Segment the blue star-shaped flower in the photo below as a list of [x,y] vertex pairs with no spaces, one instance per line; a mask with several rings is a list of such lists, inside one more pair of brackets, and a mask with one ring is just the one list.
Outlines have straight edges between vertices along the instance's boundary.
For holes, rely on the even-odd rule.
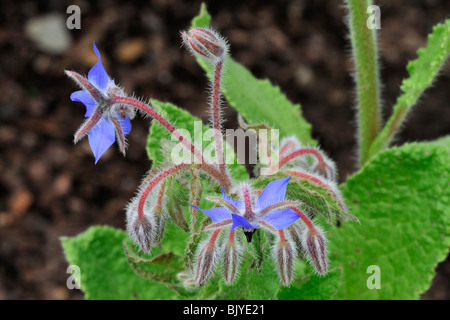
[[[233,199],[227,196],[222,188],[223,198],[211,197],[207,199],[220,203],[221,207],[204,210],[194,206],[193,207],[203,212],[213,220],[213,224],[209,225],[204,229],[210,229],[222,227],[232,224],[230,232],[237,227],[242,227],[247,238],[247,241],[250,242],[254,231],[261,226],[276,234],[278,230],[287,228],[301,216],[288,206],[295,206],[299,203],[285,200],[286,189],[290,176],[270,182],[264,189],[259,197],[253,202],[249,187],[245,185],[242,188],[242,195],[243,201]],[[279,210],[284,207],[285,209]]]
[[125,154],[125,148],[126,146],[125,137],[131,130],[131,124],[129,116],[133,116],[133,111],[122,106],[112,104],[111,95],[124,95],[123,91],[109,77],[102,64],[100,54],[94,42],[93,48],[99,60],[97,64],[89,70],[87,79],[75,72],[69,71],[65,73],[81,86],[83,90],[73,92],[70,97],[72,101],[78,101],[83,103],[86,107],[85,117],[89,117],[75,134],[74,141],[76,143],[85,136],[88,135],[90,147],[94,154],[96,163],[108,148],[117,140],[121,152]]

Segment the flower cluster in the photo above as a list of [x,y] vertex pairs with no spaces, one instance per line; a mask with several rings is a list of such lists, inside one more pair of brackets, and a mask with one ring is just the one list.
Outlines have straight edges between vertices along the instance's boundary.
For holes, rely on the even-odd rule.
[[[284,285],[288,285],[293,281],[295,257],[301,259],[306,256],[319,274],[325,274],[328,269],[326,238],[321,228],[315,225],[305,212],[302,198],[286,199],[287,189],[304,179],[326,190],[332,195],[343,211],[347,211],[336,186],[336,170],[332,161],[316,148],[302,147],[296,138],[289,137],[284,139],[279,150],[266,149],[267,155],[277,154],[279,161],[269,163],[268,171],[272,173],[280,172],[285,176],[268,182],[261,188],[254,186],[253,181],[236,183],[231,177],[230,169],[224,160],[224,154],[221,112],[221,80],[228,49],[226,41],[213,29],[194,28],[182,34],[183,43],[191,53],[205,59],[214,66],[210,102],[211,125],[214,130],[214,145],[218,163],[204,162],[203,152],[186,137],[165,117],[154,109],[151,105],[127,96],[110,78],[102,65],[99,51],[94,43],[94,50],[99,60],[86,77],[72,71],[65,71],[82,89],[71,94],[71,100],[82,102],[86,107],[86,120],[75,134],[75,143],[87,135],[96,163],[107,149],[116,141],[121,152],[125,155],[126,143],[125,136],[131,132],[131,120],[138,111],[156,120],[179,141],[186,150],[192,153],[197,161],[193,163],[179,163],[174,165],[169,161],[152,169],[144,179],[136,195],[127,207],[127,232],[143,252],[148,253],[162,241],[167,219],[171,218],[179,226],[192,235],[186,250],[188,269],[193,271],[192,281],[198,286],[208,282],[220,261],[225,282],[230,285],[238,277],[243,255],[252,244],[254,232],[268,232],[271,248],[271,255],[277,267],[279,278]],[[189,191],[191,207],[181,207],[177,201],[170,197],[175,191],[174,181],[183,181],[183,188]],[[216,207],[204,209],[198,207],[201,197],[215,203]],[[203,223],[197,223],[197,209],[205,214]],[[211,187],[208,191],[202,190],[202,179],[206,179]],[[190,211],[191,218],[188,224],[184,218],[185,211]],[[255,181],[264,181],[263,177],[257,177]]]

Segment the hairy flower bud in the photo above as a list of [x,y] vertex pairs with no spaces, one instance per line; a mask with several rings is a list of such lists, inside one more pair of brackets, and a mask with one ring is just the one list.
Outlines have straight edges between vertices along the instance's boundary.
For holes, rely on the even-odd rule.
[[187,32],[183,32],[182,35],[183,41],[191,53],[197,54],[206,59],[215,63],[219,62],[223,60],[228,50],[228,46],[225,40],[215,31],[210,29],[198,28],[193,28]]
[[279,276],[284,285],[288,286],[292,281],[294,273],[294,262],[295,254],[291,242],[285,236],[283,230],[280,230],[278,240],[273,248],[273,253]]
[[153,246],[154,240],[154,228],[152,218],[154,218],[145,213],[143,216],[139,216],[137,210],[137,199],[134,199],[127,207],[127,231],[131,239],[137,243],[141,249],[146,253],[150,253]]
[[303,250],[302,243],[302,233],[305,231],[296,223],[293,224],[287,228],[288,233],[290,236],[292,240],[295,245],[296,254],[299,259],[303,259],[305,254]]
[[229,238],[226,244],[224,249],[223,264],[223,273],[224,279],[226,284],[231,284],[236,278],[236,277],[240,263],[240,257],[241,259],[240,250],[238,244],[235,238],[235,232],[234,230],[229,234]]
[[163,213],[161,208],[156,208],[154,212],[154,229],[153,245],[157,245],[160,244],[163,238],[164,233],[166,224],[166,215],[164,214]]
[[153,239],[153,246],[160,244],[163,238],[164,233],[166,224],[167,215],[163,210],[163,203],[166,187],[164,182],[158,192],[158,194],[155,208],[152,210],[153,214],[152,213],[154,226]]
[[315,226],[314,228],[309,228],[308,231],[303,233],[302,245],[304,250],[307,254],[309,259],[317,272],[322,275],[327,273],[328,265],[327,251],[326,244],[326,239],[323,231],[319,227]]
[[213,273],[215,266],[216,266],[219,254],[218,246],[216,244],[217,237],[221,230],[217,228],[212,234],[210,238],[201,248],[198,254],[196,267],[195,274],[195,281],[196,285],[200,286],[205,284],[209,279]]

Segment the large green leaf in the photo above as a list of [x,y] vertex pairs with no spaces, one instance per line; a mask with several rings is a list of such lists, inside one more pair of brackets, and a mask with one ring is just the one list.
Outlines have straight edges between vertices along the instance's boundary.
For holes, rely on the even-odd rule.
[[[447,149],[441,146],[414,143],[384,151],[375,157],[357,174],[350,178],[342,188],[343,193],[351,212],[360,219],[361,224],[347,223],[329,232],[329,243],[331,255],[331,265],[341,265],[344,269],[344,282],[336,297],[340,299],[417,299],[430,285],[436,264],[445,258],[450,244],[450,157]],[[368,289],[366,282],[371,275],[366,268],[373,265],[380,267],[381,289]]]
[[69,238],[65,236],[62,240],[62,245],[67,259],[70,265],[77,265],[80,269],[80,275],[81,288],[87,299],[172,299],[177,297],[176,293],[161,283],[147,280],[137,275],[127,262],[123,247],[123,242],[128,240],[127,234],[123,231],[105,226],[96,226],[90,228],[85,232],[75,237]]
[[[273,128],[278,129],[281,137],[290,135],[294,135],[298,137],[300,141],[306,145],[315,145],[316,141],[311,138],[311,125],[303,118],[300,105],[291,103],[281,91],[279,87],[275,86],[268,80],[261,80],[254,77],[245,67],[238,63],[228,56],[225,61],[225,65],[222,84],[222,91],[230,104],[245,118],[247,122],[254,124],[265,123]],[[192,27],[208,27],[210,23],[211,19],[204,5],[202,5],[199,15],[192,20]],[[199,57],[198,62],[205,70],[210,78],[212,77],[213,68],[210,64]]]
[[[206,144],[211,143],[205,133],[210,127],[202,124],[200,119],[195,117],[187,111],[181,109],[170,103],[164,103],[153,99],[151,102],[155,109],[166,117],[170,121],[175,124],[178,129],[188,130],[191,140],[200,150],[203,144],[204,149]],[[165,162],[170,158],[171,147],[176,143],[180,143],[177,141],[172,143],[170,134],[163,126],[156,122],[154,122],[151,126],[147,144],[147,150],[149,158],[157,164]],[[229,166],[233,180],[240,181],[248,179],[248,175],[244,166],[233,160]],[[224,143],[226,154],[226,159],[235,159],[234,151]],[[199,132],[195,132],[196,127],[195,123],[201,124],[202,135],[200,136]]]
[[445,136],[433,141],[429,142],[430,145],[435,145],[444,147],[450,154],[450,135],[446,136]]
[[342,282],[342,270],[338,269],[330,272],[323,276],[315,274],[305,276],[299,279],[295,280],[291,286],[282,288],[278,294],[278,299],[283,300],[328,300],[333,299]]
[[409,78],[405,79],[401,86],[402,93],[398,98],[393,110],[393,113],[380,133],[377,138],[373,143],[371,149],[371,155],[375,154],[384,148],[388,146],[396,132],[404,120],[407,114],[417,102],[420,96],[433,82],[450,54],[450,18],[442,23],[438,24],[434,27],[432,32],[428,37],[428,42],[426,47],[418,50],[418,58],[410,62],[407,67]]

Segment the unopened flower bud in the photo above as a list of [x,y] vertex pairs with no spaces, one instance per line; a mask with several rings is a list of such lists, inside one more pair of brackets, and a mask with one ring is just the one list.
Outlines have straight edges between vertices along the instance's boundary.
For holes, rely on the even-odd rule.
[[300,226],[296,223],[293,224],[287,228],[287,230],[293,242],[294,245],[295,243],[295,248],[297,256],[299,259],[303,259],[305,254],[303,250],[302,243],[302,235],[303,231]]
[[156,208],[154,211],[154,229],[153,245],[157,245],[161,243],[164,233],[166,225],[166,215],[164,215],[161,208]]
[[166,187],[164,182],[163,184],[158,192],[158,196],[157,198],[156,205],[152,211],[154,229],[153,236],[153,246],[160,244],[163,238],[164,233],[166,225],[167,214],[163,211],[163,200],[165,193]]
[[235,236],[235,231],[233,230],[230,234],[227,242],[224,249],[223,264],[223,273],[224,279],[226,284],[231,284],[235,280],[240,263],[240,250],[236,241]]
[[284,235],[283,231],[281,231],[280,236],[277,242],[274,246],[273,251],[274,258],[277,268],[279,276],[284,285],[288,286],[292,281],[294,273],[294,260],[295,254],[293,250],[293,247],[290,241]]
[[223,60],[228,50],[228,46],[225,40],[215,31],[210,29],[198,28],[193,28],[187,32],[183,32],[182,35],[183,41],[191,53],[198,54],[202,57],[206,59],[215,63],[219,62]]
[[137,212],[137,207],[135,199],[128,205],[127,210],[127,231],[131,239],[134,240],[145,253],[150,253],[154,241],[153,234],[154,229],[150,220],[151,220],[149,216],[145,214],[143,216],[139,216]]
[[328,263],[326,243],[326,239],[324,233],[318,226],[309,229],[304,234],[302,241],[302,245],[304,250],[307,254],[309,259],[317,272],[322,275],[327,273],[328,267]]
[[205,284],[209,280],[212,275],[218,259],[219,253],[218,246],[216,245],[216,241],[217,237],[220,232],[220,229],[216,229],[213,233],[209,240],[202,246],[199,252],[197,259],[197,263],[195,273],[195,281],[196,285],[200,286]]

